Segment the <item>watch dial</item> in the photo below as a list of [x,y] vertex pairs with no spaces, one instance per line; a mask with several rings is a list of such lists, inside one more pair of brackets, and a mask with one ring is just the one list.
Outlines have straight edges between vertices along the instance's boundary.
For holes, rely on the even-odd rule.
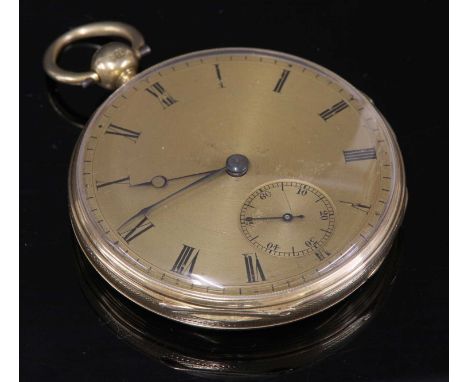
[[374,235],[391,198],[394,186],[393,165],[397,156],[386,124],[369,100],[343,80],[318,66],[289,56],[263,51],[226,49],[191,55],[152,68],[123,89],[115,93],[97,113],[83,136],[77,159],[77,177],[80,200],[94,229],[113,252],[117,261],[123,261],[136,272],[178,290],[209,295],[242,296],[267,294],[306,284],[337,266],[343,258],[359,251]]

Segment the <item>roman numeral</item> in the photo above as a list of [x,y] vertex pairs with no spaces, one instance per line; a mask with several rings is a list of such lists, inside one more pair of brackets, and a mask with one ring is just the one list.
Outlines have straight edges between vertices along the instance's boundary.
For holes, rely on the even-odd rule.
[[321,261],[323,260],[330,255],[330,253],[326,251],[322,248],[315,247],[314,252],[315,256]]
[[103,187],[115,184],[130,184],[128,175],[127,177],[119,179],[112,181],[102,182],[96,181],[96,188],[99,189]]
[[[316,257],[321,261],[325,259],[326,257],[330,256],[330,253],[325,250],[322,246],[320,246],[318,242],[312,238],[306,241],[305,240],[305,245],[313,250]],[[331,232],[326,230],[321,229],[321,231],[323,231],[327,233]]]
[[337,103],[330,108],[325,110],[319,114],[320,117],[325,121],[326,121],[343,110],[347,108],[348,108],[349,105],[343,100],[341,100],[341,101]]
[[252,254],[243,254],[245,262],[246,269],[247,275],[247,281],[250,283],[261,281],[265,281],[266,279],[265,275],[263,271],[260,263],[257,257],[256,253],[253,255],[255,256],[255,260],[253,259]]
[[346,201],[342,201],[340,200],[341,203],[350,205],[351,207],[356,209],[367,214],[369,211],[371,207],[370,205],[366,205],[361,203],[355,203]]
[[343,151],[345,162],[361,161],[362,160],[376,159],[376,153],[375,148],[367,148],[363,149],[351,150]]
[[280,93],[289,75],[290,71],[288,70],[283,70],[281,76],[277,82],[275,87],[274,87],[273,91],[277,93]]
[[182,249],[175,262],[171,270],[176,273],[183,275],[188,275],[189,277],[192,273],[199,253],[199,249],[194,255],[195,248],[193,248],[184,244]]
[[178,102],[173,96],[169,94],[159,82],[156,82],[156,83],[152,85],[148,88],[146,88],[146,92],[147,91],[155,97],[157,98],[163,108],[164,109]]
[[215,64],[215,69],[218,82],[218,84],[220,88],[224,88],[224,84],[222,78],[220,69],[219,64]]
[[134,142],[136,142],[139,137],[141,133],[137,132],[121,127],[114,124],[110,124],[105,132],[105,134],[115,135],[122,136]]
[[150,222],[147,217],[145,217],[137,223],[134,227],[123,232],[119,232],[123,239],[128,243],[136,238],[145,232],[154,227],[153,223]]

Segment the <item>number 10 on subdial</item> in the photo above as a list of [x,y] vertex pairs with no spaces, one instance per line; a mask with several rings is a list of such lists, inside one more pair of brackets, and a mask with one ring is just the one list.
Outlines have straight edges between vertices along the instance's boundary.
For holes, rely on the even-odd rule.
[[314,255],[322,260],[329,255],[325,246],[327,242],[333,234],[335,226],[335,210],[332,203],[327,195],[315,186],[301,181],[289,180],[280,180],[262,185],[253,191],[242,206],[240,217],[241,228],[248,241],[257,248],[271,255],[280,256],[295,256]]

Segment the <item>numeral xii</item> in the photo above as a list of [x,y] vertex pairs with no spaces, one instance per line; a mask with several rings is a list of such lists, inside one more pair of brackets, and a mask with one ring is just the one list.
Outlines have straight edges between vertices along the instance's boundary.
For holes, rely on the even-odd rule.
[[218,79],[218,84],[220,88],[224,88],[224,84],[223,81],[219,64],[214,64],[216,73],[217,81]]

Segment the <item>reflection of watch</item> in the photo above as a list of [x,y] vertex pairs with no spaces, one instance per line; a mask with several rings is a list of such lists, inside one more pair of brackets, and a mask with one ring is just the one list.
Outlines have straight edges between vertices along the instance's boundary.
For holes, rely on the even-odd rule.
[[[358,288],[378,267],[387,253],[404,213],[406,193],[402,158],[392,130],[368,98],[335,74],[309,61],[281,53],[259,49],[229,48],[196,52],[163,62],[132,78],[145,45],[135,28],[119,23],[96,23],[73,30],[56,41],[46,53],[45,62],[49,74],[60,81],[79,83],[97,82],[106,87],[119,87],[94,114],[80,138],[72,160],[69,185],[72,222],[81,246],[93,265],[111,285],[127,297],[148,309],[170,318],[197,326],[221,328],[249,328],[271,326],[293,321],[318,312],[338,302]],[[66,73],[54,64],[60,49],[72,40],[100,35],[119,35],[132,41],[132,48],[120,43],[111,43],[97,51],[93,60],[93,71],[81,75]]]
[[396,276],[396,271],[401,249],[397,245],[397,241],[381,268],[370,280],[351,296],[335,306],[313,317],[288,325],[275,328],[235,333],[223,331],[209,331],[205,329],[179,325],[151,313],[124,298],[99,276],[86,259],[77,251],[77,257],[82,288],[88,300],[101,318],[118,337],[129,343],[143,353],[172,367],[192,373],[202,373],[204,377],[211,376],[248,374],[252,377],[273,373],[290,372],[309,367],[333,354],[354,338],[357,333],[376,316],[391,290],[392,283]]

